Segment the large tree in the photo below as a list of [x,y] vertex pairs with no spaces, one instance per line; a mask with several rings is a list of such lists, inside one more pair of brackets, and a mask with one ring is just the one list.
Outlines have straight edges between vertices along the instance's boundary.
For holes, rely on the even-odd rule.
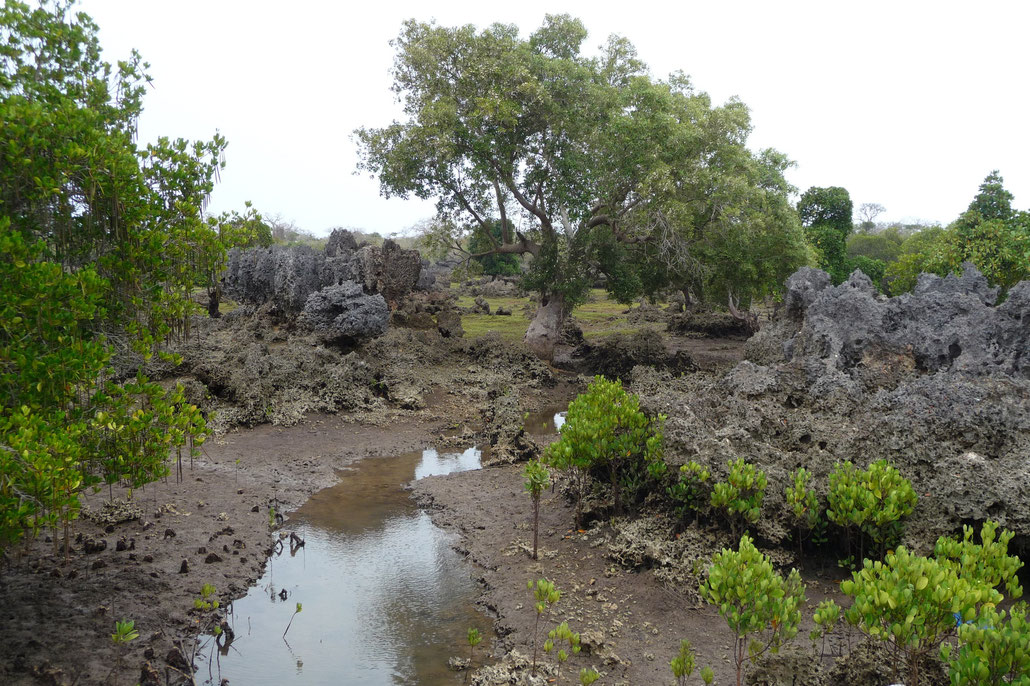
[[[771,150],[756,156],[745,147],[751,124],[746,106],[735,100],[717,108],[678,73],[665,81],[651,78],[629,41],[611,36],[594,58],[580,52],[587,32],[576,18],[549,15],[541,28],[524,40],[515,26],[496,24],[480,32],[471,26],[448,28],[410,20],[395,41],[394,89],[404,108],[404,120],[382,128],[359,128],[360,167],[378,177],[384,196],[435,198],[446,243],[460,249],[468,233],[477,233],[490,254],[532,254],[532,265],[523,285],[539,294],[539,306],[526,335],[526,343],[542,357],[550,358],[565,314],[581,299],[596,273],[607,275],[609,287],[625,298],[664,285],[703,287],[726,279],[730,254],[754,235],[786,251],[777,264],[792,269],[805,258],[797,220],[786,199],[789,188],[781,176],[787,160]],[[756,269],[735,287],[745,299],[768,288],[763,269]],[[721,284],[712,291],[733,290],[734,284]],[[490,231],[497,221],[502,229],[498,238]],[[790,271],[779,268],[776,282]]]
[[819,266],[829,273],[834,283],[840,283],[848,277],[850,271],[847,259],[847,240],[853,229],[852,216],[853,205],[847,190],[841,187],[810,187],[798,201],[797,210],[809,241],[819,251]]

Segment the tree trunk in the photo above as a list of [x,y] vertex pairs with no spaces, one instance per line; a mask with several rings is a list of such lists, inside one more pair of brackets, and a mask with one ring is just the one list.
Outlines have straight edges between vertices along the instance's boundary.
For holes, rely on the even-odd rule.
[[556,294],[548,296],[542,296],[536,312],[525,335],[524,342],[539,358],[549,362],[553,360],[555,348],[558,343],[566,314],[564,297]]
[[534,521],[533,544],[533,559],[538,560],[538,539],[539,517],[539,509],[540,495],[538,494],[533,497],[534,511]]
[[220,286],[216,286],[212,289],[209,289],[208,293],[209,297],[208,312],[210,318],[217,318],[221,317],[219,308],[220,304]]

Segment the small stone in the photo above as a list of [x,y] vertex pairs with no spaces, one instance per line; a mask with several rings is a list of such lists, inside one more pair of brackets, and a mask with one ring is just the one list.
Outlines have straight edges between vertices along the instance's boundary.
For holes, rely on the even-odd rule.
[[197,551],[198,554],[203,555],[207,553],[207,551],[206,547],[199,547]]
[[154,559],[152,555],[147,554],[142,558],[143,562],[150,563],[152,563]]
[[115,548],[116,552],[122,552],[128,549],[127,543],[125,539],[121,537],[116,543]]
[[207,555],[204,560],[205,564],[209,564],[223,561],[222,558],[213,552]]
[[251,512],[256,513],[260,511],[259,506],[256,505],[252,507]]
[[102,559],[100,559],[93,562],[91,566],[92,569],[95,570],[103,568],[107,566],[107,562]]
[[187,574],[189,571],[189,565],[187,559],[183,559],[179,571],[180,574]]
[[108,533],[113,533],[115,530],[115,526],[112,524],[110,524],[105,527],[105,532]]
[[172,538],[176,537],[176,532],[172,529],[167,527],[164,533],[164,538]]

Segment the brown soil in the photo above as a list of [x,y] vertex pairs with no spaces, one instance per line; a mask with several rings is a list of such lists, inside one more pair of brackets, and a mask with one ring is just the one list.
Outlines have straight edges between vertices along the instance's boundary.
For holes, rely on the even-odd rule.
[[[719,684],[735,684],[736,672],[731,663],[732,635],[713,607],[698,604],[697,583],[678,585],[661,582],[651,570],[627,568],[612,560],[607,548],[615,533],[606,523],[596,523],[585,530],[573,530],[574,508],[559,491],[545,493],[540,507],[540,547],[537,561],[532,560],[532,508],[523,488],[520,464],[425,479],[415,485],[416,499],[429,510],[435,523],[460,535],[459,550],[468,555],[485,590],[480,604],[497,616],[496,628],[500,638],[494,656],[513,650],[532,657],[535,613],[527,581],[547,578],[563,590],[562,599],[540,620],[539,641],[541,647],[547,631],[564,620],[590,645],[563,667],[563,681],[583,667],[593,667],[603,674],[602,684],[653,684],[674,683],[669,665],[683,638],[690,640],[697,657],[696,678],[703,664],[712,666]],[[827,568],[826,573],[805,573],[808,606],[796,644],[805,651],[811,644],[806,635],[813,627],[810,617],[818,602],[831,597],[841,602],[834,570]],[[715,531],[709,545],[713,550],[730,543],[729,536]],[[835,659],[814,660],[816,670],[830,670]],[[554,662],[540,650],[539,662]],[[808,651],[796,659],[812,661]],[[833,637],[831,646],[845,637]]]

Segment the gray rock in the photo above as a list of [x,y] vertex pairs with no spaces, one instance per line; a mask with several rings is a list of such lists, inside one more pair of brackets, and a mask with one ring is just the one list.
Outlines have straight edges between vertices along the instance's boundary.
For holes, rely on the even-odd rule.
[[353,344],[363,342],[385,333],[389,322],[389,310],[382,295],[366,295],[359,283],[345,282],[339,285],[329,286],[309,295],[300,319],[324,342],[334,344]]
[[464,332],[461,321],[461,315],[455,310],[443,310],[437,313],[436,318],[438,330],[442,336],[447,337],[459,338],[464,336]]

